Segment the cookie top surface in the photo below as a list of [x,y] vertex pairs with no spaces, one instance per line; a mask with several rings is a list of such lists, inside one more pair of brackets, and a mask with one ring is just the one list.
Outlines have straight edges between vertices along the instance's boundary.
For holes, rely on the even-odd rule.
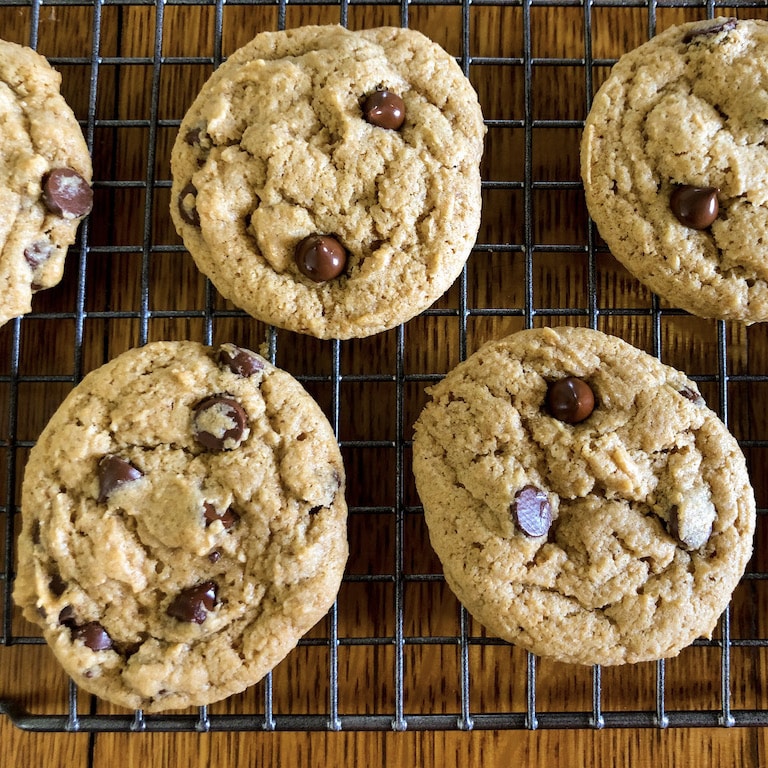
[[157,342],[125,353],[88,375],[56,412],[31,452],[22,487],[23,528],[19,541],[19,568],[13,595],[27,619],[40,625],[57,658],[80,686],[114,703],[151,712],[213,702],[256,682],[275,666],[328,610],[337,594],[347,555],[343,462],[331,428],[318,406],[294,378],[254,354],[228,344],[214,350],[191,342]]
[[[415,316],[439,298],[458,276],[474,243],[480,220],[480,161],[485,130],[477,95],[452,56],[418,32],[390,27],[353,32],[334,25],[259,34],[215,71],[186,114],[173,149],[171,211],[175,225],[196,262],[223,295],[255,317],[276,326],[324,338],[362,337],[388,329]],[[343,255],[340,264],[314,248],[298,248],[307,237],[332,237]]]
[[768,73],[762,63],[768,53],[768,22],[722,18],[670,28],[621,58],[595,97],[583,134],[581,164],[589,211],[612,252],[635,276],[668,301],[699,316],[754,322],[768,319],[768,126]]
[[44,58],[29,48],[0,40],[0,142],[4,150],[0,154],[0,318],[0,324],[30,311],[32,293],[56,285],[61,279],[67,249],[74,241],[79,222],[90,210],[92,199],[90,184],[92,173],[90,156],[79,125],[72,111],[60,94],[60,76]]
[[685,375],[617,338],[586,329],[562,328],[524,331],[485,346],[436,384],[415,428],[414,473],[433,547],[442,562],[447,582],[468,610],[493,633],[542,656],[583,664],[615,664],[656,659],[676,654],[698,637],[712,632],[750,558],[756,505],[739,446]]

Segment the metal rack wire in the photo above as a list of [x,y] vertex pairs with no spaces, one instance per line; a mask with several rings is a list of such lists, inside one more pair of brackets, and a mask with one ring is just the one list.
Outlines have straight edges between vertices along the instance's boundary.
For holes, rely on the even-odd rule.
[[[264,347],[272,361],[292,371],[319,400],[331,419],[353,476],[368,459],[383,462],[382,482],[370,492],[352,483],[349,502],[354,556],[338,601],[321,627],[302,640],[285,673],[278,669],[249,694],[193,712],[152,716],[111,710],[68,684],[59,712],[38,712],[0,690],[0,710],[23,729],[72,731],[373,730],[649,727],[767,725],[768,707],[760,677],[768,650],[768,632],[759,615],[767,570],[756,556],[736,596],[736,629],[730,611],[723,616],[716,639],[695,642],[687,668],[670,661],[617,670],[554,667],[487,635],[449,595],[428,543],[410,473],[410,425],[422,401],[421,391],[490,335],[539,324],[574,322],[621,333],[666,361],[688,368],[724,421],[735,430],[756,474],[764,471],[768,432],[742,412],[741,392],[760,397],[768,371],[750,351],[760,345],[763,333],[713,322],[690,324],[686,313],[664,306],[615,266],[579,203],[574,206],[576,236],[561,237],[565,227],[542,230],[542,213],[565,219],[582,188],[572,165],[540,160],[550,134],[575,144],[599,77],[616,59],[595,48],[600,16],[631,17],[637,44],[655,32],[661,15],[671,12],[697,18],[721,14],[765,15],[764,1],[624,0],[497,0],[337,1],[224,0],[0,0],[0,29],[17,13],[25,20],[12,28],[19,41],[41,50],[73,85],[70,92],[95,160],[95,188],[107,216],[84,222],[62,288],[37,302],[34,312],[0,331],[0,454],[2,469],[1,646],[31,649],[45,643],[13,608],[14,543],[18,527],[18,490],[24,459],[46,417],[83,374],[130,344],[186,334],[210,344],[228,334]],[[519,162],[497,150],[485,168],[482,194],[497,219],[484,225],[467,267],[449,296],[410,324],[368,342],[314,342],[260,326],[226,303],[188,265],[183,248],[162,222],[170,186],[166,151],[182,115],[165,110],[169,76],[183,69],[194,76],[218,66],[230,49],[225,28],[229,9],[263,9],[266,28],[286,28],[297,18],[352,24],[364,13],[450,38],[465,74],[481,86],[488,80],[519,83],[513,109],[485,108],[490,146],[519,149]],[[540,108],[537,85],[542,70],[568,73],[580,85],[572,108],[546,115]],[[75,10],[90,21],[90,50],[80,56],[56,44],[45,16],[63,18]],[[509,12],[518,28],[514,45],[481,45],[474,33],[484,12]],[[204,50],[169,45],[167,28],[194,8],[206,25]],[[541,22],[566,11],[580,44],[544,49],[537,35]],[[376,427],[355,422],[353,410],[359,398],[384,393]],[[424,365],[419,352],[436,326],[447,329],[450,350]],[[358,661],[371,672],[377,692],[367,698],[346,676]],[[126,81],[135,76],[146,80],[146,96],[136,108],[121,101]],[[136,134],[147,153],[138,160],[121,156],[123,134]],[[449,11],[456,27],[448,31],[429,28],[429,11]],[[169,288],[180,279],[197,298],[180,307]],[[555,700],[550,693],[562,674],[570,678],[571,701]],[[492,283],[499,269],[508,272],[516,283],[502,291]],[[137,213],[123,240],[115,234],[133,204]],[[701,681],[680,680],[692,662],[703,668]],[[515,208],[521,225],[509,228],[499,211]],[[489,684],[500,664],[508,671],[509,682]],[[563,268],[569,272],[557,294],[549,284]],[[137,21],[144,25],[140,43],[129,44]],[[301,364],[307,350],[319,363],[310,371]],[[438,618],[416,615],[428,603]],[[365,361],[372,352],[380,366],[372,370]],[[431,694],[414,693],[425,682]],[[764,535],[762,508],[757,536]],[[361,604],[373,615],[360,619]],[[381,538],[371,546],[371,529]]]

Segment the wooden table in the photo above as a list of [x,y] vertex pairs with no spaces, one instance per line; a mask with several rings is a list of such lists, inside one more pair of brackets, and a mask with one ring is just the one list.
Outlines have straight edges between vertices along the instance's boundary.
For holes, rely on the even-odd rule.
[[[0,650],[0,697],[39,715],[69,713],[67,678],[9,600],[20,481],[27,452],[53,411],[81,375],[131,346],[155,339],[231,340],[257,349],[265,343],[277,363],[299,377],[337,423],[349,477],[351,559],[336,609],[275,672],[268,690],[263,684],[210,708],[211,717],[247,713],[262,718],[268,698],[277,716],[338,714],[364,723],[375,716],[413,727],[420,716],[441,717],[439,730],[192,733],[24,733],[0,715],[0,766],[202,766],[242,764],[499,766],[670,765],[764,766],[768,760],[764,728],[715,726],[717,713],[768,711],[766,596],[761,543],[766,534],[761,515],[750,577],[738,588],[724,633],[729,686],[724,698],[721,683],[724,656],[718,643],[696,645],[667,663],[601,670],[596,671],[541,661],[531,666],[526,653],[486,637],[446,588],[427,538],[410,470],[411,426],[424,402],[423,388],[487,340],[530,325],[583,324],[612,332],[696,376],[710,405],[721,413],[745,447],[760,507],[765,508],[767,331],[687,317],[660,304],[613,260],[590,230],[579,179],[578,142],[590,95],[617,56],[647,39],[649,31],[705,15],[703,9],[511,4],[244,5],[122,2],[40,5],[2,0],[0,34],[7,39],[35,45],[62,71],[64,93],[81,119],[94,156],[96,204],[59,287],[36,296],[33,315],[0,329],[0,517],[7,539],[0,552],[3,640]],[[209,288],[182,247],[169,219],[169,154],[180,118],[214,65],[261,30],[341,21],[355,28],[405,23],[430,35],[461,61],[479,93],[489,128],[484,164],[484,215],[477,246],[461,279],[428,313],[400,328],[364,341],[326,342],[270,330],[239,312]],[[532,704],[526,682],[533,668],[540,730],[441,730],[450,721],[509,712],[521,723]],[[97,717],[129,714],[80,694],[77,712]],[[661,673],[670,728],[652,727]],[[712,728],[675,727],[697,712],[712,712]],[[575,717],[583,728],[553,728],[552,712]],[[638,711],[651,727],[614,727]],[[743,7],[737,15],[768,17],[766,9]],[[605,715],[605,729],[590,728],[595,711]]]

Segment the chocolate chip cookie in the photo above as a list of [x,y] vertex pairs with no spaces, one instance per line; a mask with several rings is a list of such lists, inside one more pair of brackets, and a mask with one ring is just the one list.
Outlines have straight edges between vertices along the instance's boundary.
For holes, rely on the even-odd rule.
[[324,338],[362,337],[391,328],[427,308],[448,289],[459,274],[473,246],[480,220],[480,163],[485,129],[477,96],[453,57],[420,33],[406,29],[382,28],[353,32],[335,25],[261,34],[234,54],[210,77],[184,118],[172,153],[171,213],[177,229],[197,264],[223,295],[258,319],[283,328]]
[[768,54],[768,21],[719,18],[670,28],[621,58],[595,97],[583,134],[581,161],[588,208],[611,251],[637,278],[672,304],[700,316],[752,322],[768,320],[768,98],[768,74],[762,64]]
[[0,40],[0,169],[0,325],[31,310],[31,296],[37,291],[57,285],[61,280],[67,249],[74,241],[79,223],[92,207],[91,159],[79,125],[72,111],[60,94],[61,77],[42,56],[29,48]]
[[333,433],[321,410],[295,379],[250,351],[228,344],[213,349],[191,342],[158,342],[124,353],[91,374],[66,398],[31,451],[22,490],[22,519],[14,597],[28,619],[40,625],[54,653],[78,685],[114,703],[151,712],[214,702],[259,681],[329,609],[338,591],[347,554],[343,464]]
[[700,636],[710,636],[750,558],[755,521],[755,502],[740,447],[685,375],[615,337],[582,328],[526,330],[484,346],[429,391],[431,398],[415,425],[414,473],[432,543],[443,565],[447,583],[470,612],[492,632],[537,654],[573,663],[610,665],[671,657]]

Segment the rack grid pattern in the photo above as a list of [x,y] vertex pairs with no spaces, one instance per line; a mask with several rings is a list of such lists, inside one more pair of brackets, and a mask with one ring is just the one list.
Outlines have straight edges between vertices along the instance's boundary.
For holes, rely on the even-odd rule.
[[[86,372],[126,347],[160,337],[192,337],[209,344],[232,336],[266,350],[272,361],[294,373],[323,405],[339,438],[350,476],[350,533],[354,554],[338,601],[323,624],[303,639],[293,656],[246,695],[192,712],[148,716],[111,709],[66,683],[59,710],[38,712],[0,689],[0,710],[23,729],[78,731],[507,729],[767,725],[768,630],[762,617],[768,568],[756,554],[714,639],[696,641],[683,668],[675,660],[623,669],[556,667],[486,635],[449,594],[429,546],[410,472],[410,427],[423,401],[422,390],[489,338],[519,328],[571,322],[618,333],[670,363],[689,370],[708,400],[737,435],[753,470],[761,506],[768,428],[741,405],[749,396],[757,409],[768,381],[768,369],[758,353],[766,332],[695,319],[658,301],[615,264],[585,213],[574,153],[593,92],[619,53],[652,36],[660,24],[719,15],[765,16],[764,1],[623,0],[434,0],[357,2],[145,0],[0,0],[0,29],[11,27],[18,41],[40,49],[60,71],[94,157],[96,199],[104,204],[82,226],[62,286],[36,299],[33,313],[0,330],[0,523],[1,659],[16,647],[23,658],[45,644],[13,607],[14,544],[19,524],[18,494],[24,459],[47,416]],[[413,322],[370,341],[319,342],[261,326],[219,297],[189,266],[185,251],[165,220],[170,186],[167,155],[184,109],[165,107],[171,89],[185,81],[187,103],[208,73],[258,29],[236,30],[246,13],[258,13],[264,29],[283,29],[299,22],[416,25],[449,48],[480,92],[489,133],[483,180],[484,222],[468,265],[450,294]],[[70,17],[89,20],[90,49],[77,55],[52,29]],[[604,19],[632,18],[633,40],[608,42]],[[556,20],[571,30],[567,45],[542,42],[542,24]],[[370,491],[353,480],[369,461],[382,463],[382,478]],[[496,41],[479,37],[486,13],[505,22]],[[361,691],[348,677],[361,659],[375,692]],[[175,41],[171,33],[193,18],[204,30],[186,29],[200,44]],[[384,405],[362,410],[374,425],[355,418],[361,397],[380,397]],[[424,364],[423,345],[446,338],[446,348]],[[542,81],[563,98],[562,108],[540,99]],[[571,701],[553,698],[564,674]],[[139,80],[145,83],[141,99],[123,99]],[[182,306],[173,291],[180,284],[191,298]],[[702,679],[683,679],[691,666],[701,666]],[[439,618],[416,615],[427,602]],[[503,696],[487,681],[501,674]],[[558,163],[554,141],[571,157]],[[431,27],[438,13],[453,26]],[[759,509],[758,540],[764,536],[763,508]],[[308,355],[319,361],[310,370],[301,363]],[[130,141],[143,149],[126,156]]]

